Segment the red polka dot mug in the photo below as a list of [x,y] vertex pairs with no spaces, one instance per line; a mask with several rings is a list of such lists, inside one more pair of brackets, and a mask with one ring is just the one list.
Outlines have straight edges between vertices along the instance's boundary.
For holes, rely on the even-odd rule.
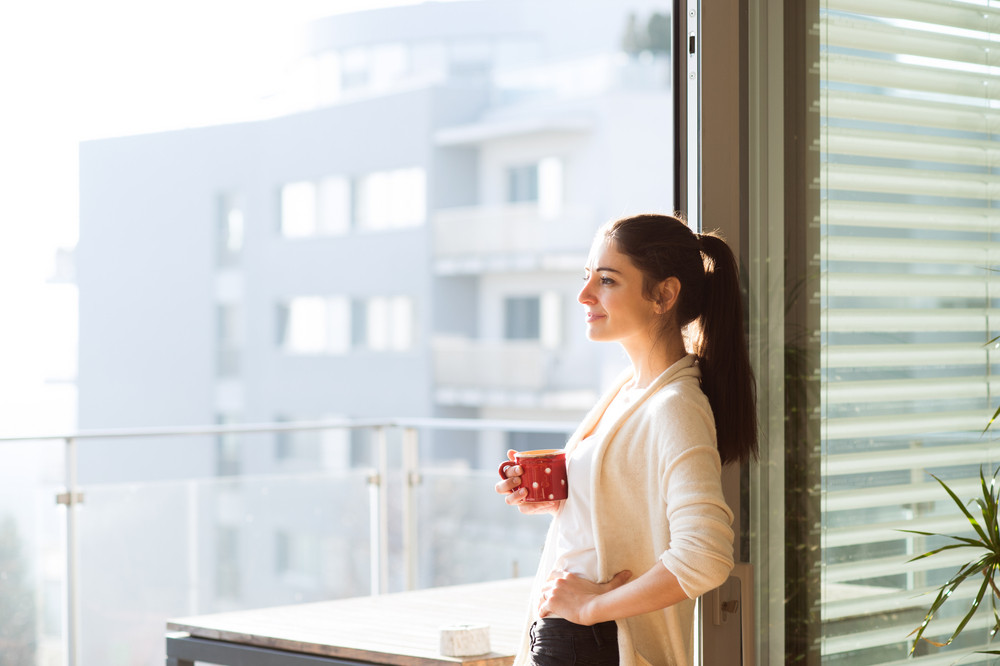
[[568,491],[565,451],[556,449],[539,450],[516,452],[514,461],[505,461],[498,466],[501,479],[507,479],[506,470],[513,465],[519,465],[522,469],[521,486],[528,490],[525,502],[538,502],[567,499]]

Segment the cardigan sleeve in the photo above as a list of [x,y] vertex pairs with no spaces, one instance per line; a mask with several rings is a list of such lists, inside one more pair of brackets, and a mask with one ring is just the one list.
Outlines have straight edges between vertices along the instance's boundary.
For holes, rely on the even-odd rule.
[[732,512],[724,500],[721,481],[721,465],[714,434],[714,419],[694,402],[683,398],[670,401],[669,426],[664,434],[665,447],[660,479],[660,493],[665,506],[670,533],[669,545],[659,559],[677,578],[687,596],[693,599],[725,582],[734,565],[733,548]]

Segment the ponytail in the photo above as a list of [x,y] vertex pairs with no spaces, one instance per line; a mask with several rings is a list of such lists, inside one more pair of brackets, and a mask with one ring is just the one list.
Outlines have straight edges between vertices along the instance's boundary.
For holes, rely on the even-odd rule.
[[703,305],[693,351],[697,354],[702,377],[702,389],[708,398],[715,417],[719,452],[723,462],[737,461],[744,462],[758,456],[758,426],[756,410],[756,391],[753,371],[749,361],[746,338],[743,325],[743,311],[736,259],[727,244],[715,233],[699,235],[705,262],[705,282],[702,301]]
[[714,415],[719,454],[723,463],[745,462],[758,456],[758,430],[755,382],[749,360],[743,324],[743,311],[736,259],[727,244],[715,233],[695,234],[677,217],[647,214],[617,220],[603,229],[604,235],[643,272],[645,296],[654,298],[654,288],[667,278],[676,277],[681,283],[680,297],[676,309],[677,324],[683,329],[690,325],[689,333],[693,333],[693,351],[698,357],[702,389],[709,401]]

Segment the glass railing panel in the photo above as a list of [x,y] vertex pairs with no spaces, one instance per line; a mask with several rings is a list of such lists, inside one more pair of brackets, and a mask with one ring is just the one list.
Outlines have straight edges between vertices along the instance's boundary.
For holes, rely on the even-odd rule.
[[369,492],[367,469],[281,476],[254,476],[154,483],[97,485],[86,488],[85,504],[80,512],[80,551],[82,662],[108,665],[162,664],[165,623],[170,618],[249,608],[290,604],[368,594],[370,585]]
[[64,592],[66,575],[65,552],[65,509],[55,501],[62,489],[63,447],[62,440],[0,443],[0,662],[14,666],[33,666],[37,664],[61,664],[66,662],[64,623]]
[[493,488],[498,478],[495,472],[476,470],[424,469],[420,474],[421,481],[416,494],[418,547],[418,587],[430,587],[478,582],[534,575],[544,538],[551,516],[525,515],[507,505]]

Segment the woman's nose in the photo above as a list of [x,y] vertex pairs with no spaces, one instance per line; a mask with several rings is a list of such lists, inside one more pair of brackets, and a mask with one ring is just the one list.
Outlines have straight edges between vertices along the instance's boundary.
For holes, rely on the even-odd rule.
[[578,302],[582,304],[586,304],[594,302],[594,300],[590,291],[590,283],[591,282],[587,281],[579,293],[577,298]]

